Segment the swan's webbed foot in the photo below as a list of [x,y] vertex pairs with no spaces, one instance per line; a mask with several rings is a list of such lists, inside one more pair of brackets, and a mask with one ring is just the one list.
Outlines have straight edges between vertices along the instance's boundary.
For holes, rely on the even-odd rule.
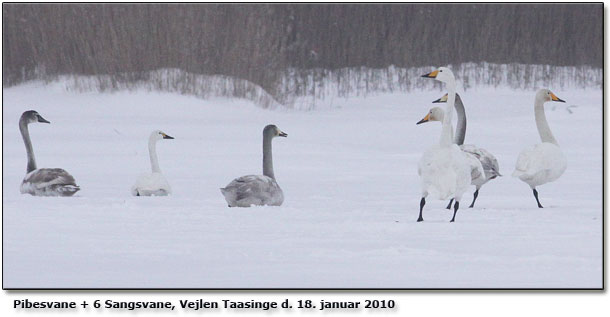
[[538,193],[536,189],[534,187],[533,191],[534,197],[535,197],[539,208],[544,208],[541,204],[538,197]]
[[474,197],[472,202],[470,206],[469,207],[469,208],[473,208],[476,200],[478,196],[479,190],[478,188],[474,193],[473,197]]
[[454,201],[453,197],[448,204],[446,208],[447,209],[449,209],[450,211],[453,201]]
[[457,213],[459,206],[459,201],[455,201],[454,208],[454,213],[452,218],[450,222],[455,222],[455,217]]
[[423,219],[422,211],[423,213],[423,208],[425,204],[425,197],[422,197],[421,201],[420,202],[420,207],[419,216],[417,222],[421,222],[425,219]]

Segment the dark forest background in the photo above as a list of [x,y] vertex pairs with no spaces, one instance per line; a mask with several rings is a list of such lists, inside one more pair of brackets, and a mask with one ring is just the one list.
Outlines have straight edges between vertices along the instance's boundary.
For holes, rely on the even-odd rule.
[[149,79],[150,71],[167,68],[182,70],[193,74],[224,75],[254,83],[279,100],[285,92],[280,83],[289,69],[294,76],[316,79],[311,70],[335,70],[358,67],[381,69],[392,65],[401,68],[480,62],[500,64],[533,64],[603,68],[603,4],[238,4],[3,4],[3,86],[10,86],[27,80],[60,75],[108,75],[116,82],[131,82]]

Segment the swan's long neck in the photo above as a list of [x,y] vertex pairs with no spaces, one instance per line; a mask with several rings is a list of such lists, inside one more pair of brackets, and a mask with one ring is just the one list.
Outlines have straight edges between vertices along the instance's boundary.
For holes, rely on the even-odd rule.
[[267,135],[264,135],[263,142],[263,175],[267,176],[273,179],[275,179],[273,168],[272,151],[272,137]]
[[464,143],[467,123],[464,106],[460,97],[456,94],[455,104],[455,108],[457,115],[457,120],[456,133],[454,141],[457,145],[463,145]]
[[536,99],[535,104],[535,118],[538,131],[542,142],[548,142],[553,144],[558,145],[558,144],[551,131],[547,121],[542,100]]
[[449,146],[453,143],[452,118],[453,110],[455,102],[455,93],[456,95],[455,81],[448,81],[446,84],[448,92],[448,98],[446,106],[445,112],[442,123],[442,129],[440,141],[440,146]]
[[26,148],[28,164],[27,162],[27,173],[29,173],[37,168],[36,165],[34,154],[30,137],[29,133],[28,124],[22,117],[19,122],[19,128]]
[[149,139],[149,145],[148,143],[150,159],[152,172],[155,173],[161,173],[160,167],[159,166],[156,148],[157,139],[156,139],[151,136]]

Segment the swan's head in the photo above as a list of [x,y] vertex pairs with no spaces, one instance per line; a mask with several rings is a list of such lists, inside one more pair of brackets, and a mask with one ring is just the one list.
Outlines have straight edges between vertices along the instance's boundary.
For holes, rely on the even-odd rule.
[[559,98],[553,93],[550,90],[546,89],[541,89],[537,92],[536,97],[537,100],[541,100],[544,102],[552,101],[561,102],[565,102],[565,101]]
[[[440,98],[432,102],[433,103],[446,103],[448,100],[448,93],[447,93]],[[460,97],[459,94],[456,93],[455,96],[455,101],[456,103],[460,103],[462,102]]]
[[37,111],[31,110],[24,112],[21,117],[19,121],[24,120],[27,124],[36,122],[49,123],[51,123],[45,119],[40,115],[39,115]]
[[162,131],[158,130],[156,130],[151,133],[151,139],[157,140],[166,139],[173,139],[175,138],[168,135]]
[[431,78],[444,82],[456,81],[454,75],[450,69],[445,67],[440,67],[440,68],[427,74],[422,75],[421,77],[427,78]]
[[272,125],[268,125],[264,128],[263,133],[264,136],[276,137],[278,136],[283,137],[287,137],[287,134],[282,131],[276,126],[271,124]]
[[447,93],[440,98],[432,102],[433,103],[446,103],[448,99],[448,95]]
[[424,118],[415,124],[419,124],[431,121],[443,121],[444,116],[444,112],[442,108],[438,107],[433,107]]

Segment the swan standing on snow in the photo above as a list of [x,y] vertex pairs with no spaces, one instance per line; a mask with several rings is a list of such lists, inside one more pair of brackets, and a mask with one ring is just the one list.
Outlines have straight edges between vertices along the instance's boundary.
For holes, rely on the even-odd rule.
[[287,138],[287,134],[278,129],[275,125],[267,125],[263,131],[263,175],[249,175],[240,177],[232,181],[224,188],[220,189],[226,200],[229,207],[249,207],[252,205],[261,205],[280,206],[283,202],[284,198],[282,190],[277,183],[274,175],[272,157],[272,139],[278,136]]
[[19,128],[26,147],[27,157],[28,161],[26,169],[27,173],[21,184],[20,191],[23,194],[30,194],[36,196],[73,196],[80,188],[76,185],[73,177],[63,169],[59,168],[45,168],[37,169],[31,141],[29,134],[28,124],[36,122],[50,123],[35,111],[31,110],[23,113],[19,121]]
[[[456,92],[455,109],[458,117],[456,129],[456,135],[454,141],[464,152],[471,154],[480,162],[484,171],[484,175],[481,177],[475,177],[473,174],[472,185],[475,185],[476,189],[473,196],[473,200],[469,208],[473,208],[479,192],[480,188],[489,181],[499,176],[502,176],[499,171],[499,165],[497,159],[491,153],[484,149],[471,144],[464,145],[467,123],[467,121],[464,106],[460,96]],[[448,96],[446,93],[444,96],[432,102],[434,103],[439,103],[446,102]],[[451,200],[446,209],[450,209],[452,202]]]
[[138,178],[131,190],[133,196],[165,196],[171,193],[171,187],[161,172],[158,161],[156,150],[156,144],[158,140],[165,139],[175,139],[159,130],[155,130],[150,135],[148,143],[152,173],[143,175]]
[[554,95],[549,89],[541,89],[536,94],[534,106],[536,124],[542,143],[540,143],[522,150],[517,161],[515,170],[512,175],[518,178],[529,185],[532,190],[537,202],[539,208],[543,208],[539,200],[536,187],[546,183],[554,181],[560,177],[566,169],[567,165],[566,159],[561,150],[548,125],[543,106],[546,101],[566,102]]
[[456,89],[455,77],[449,68],[442,67],[432,72],[424,75],[421,77],[432,78],[443,82],[446,84],[448,92],[448,99],[442,123],[442,130],[439,144],[432,147],[425,152],[419,163],[418,172],[421,178],[422,192],[418,222],[423,221],[423,208],[425,204],[425,198],[431,193],[437,195],[439,199],[444,200],[450,198],[455,199],[454,212],[451,222],[455,222],[455,217],[459,208],[459,203],[463,194],[467,189],[471,182],[471,168],[467,156],[452,140],[452,126],[451,121],[455,101]]
[[[477,191],[480,185],[485,183],[485,172],[481,162],[476,156],[471,153],[465,151],[460,147],[466,156],[471,170],[471,184],[477,186]],[[424,118],[416,123],[419,124],[431,121],[438,121],[443,122],[444,112],[440,107],[433,107],[429,112]],[[451,199],[446,209],[450,209],[453,201],[453,199]],[[476,199],[478,192],[475,193],[474,199]],[[470,207],[471,209],[474,204],[474,200]]]

